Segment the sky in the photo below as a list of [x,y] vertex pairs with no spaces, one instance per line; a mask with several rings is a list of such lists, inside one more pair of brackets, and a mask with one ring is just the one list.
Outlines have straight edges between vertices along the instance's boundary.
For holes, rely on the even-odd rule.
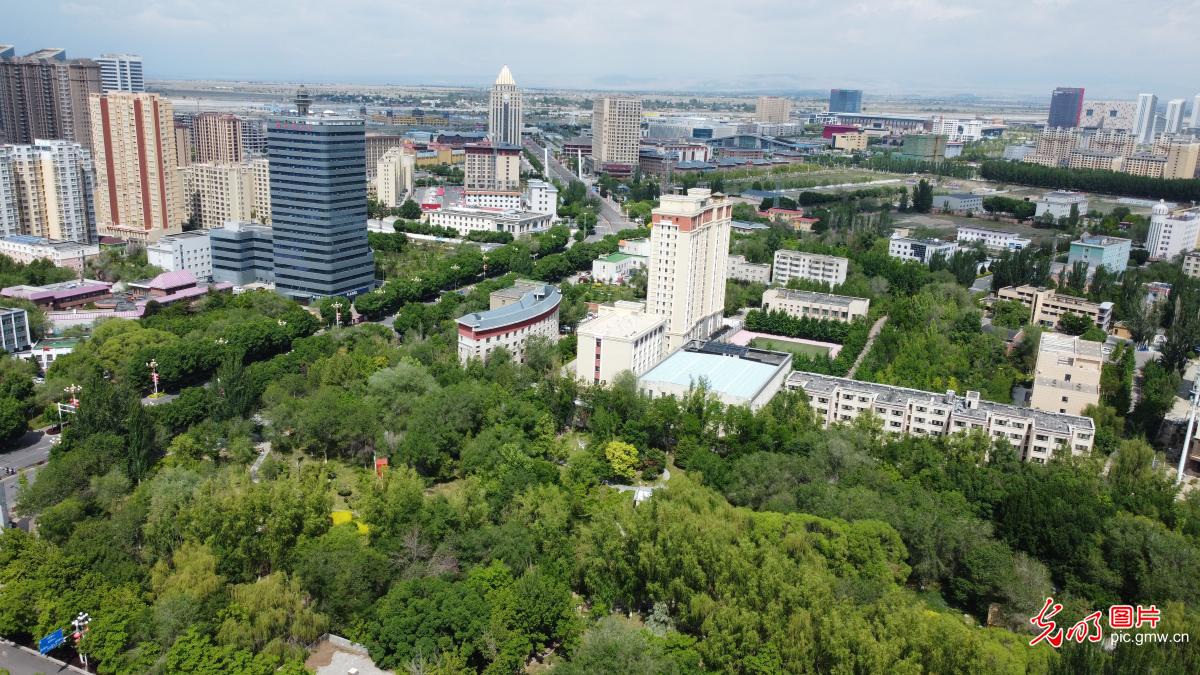
[[450,0],[0,0],[7,26],[0,27],[0,43],[13,43],[21,54],[43,47],[65,47],[69,56],[84,57],[112,51],[142,54],[148,79],[215,79],[324,83],[487,86],[506,63],[521,87],[543,88],[714,91],[784,91],[863,87],[867,94],[918,94],[1041,95],[1056,86],[1083,86],[1089,97],[1134,99],[1140,91],[1157,93],[1161,99],[1190,98],[1200,91],[1200,0],[673,0]]

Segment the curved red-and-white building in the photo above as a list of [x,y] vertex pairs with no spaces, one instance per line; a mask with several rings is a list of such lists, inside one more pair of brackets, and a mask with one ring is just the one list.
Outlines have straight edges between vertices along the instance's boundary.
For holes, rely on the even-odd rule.
[[460,362],[465,363],[474,358],[485,359],[494,349],[506,348],[517,362],[524,362],[525,343],[534,335],[542,335],[552,340],[557,339],[559,328],[559,309],[562,297],[558,288],[552,285],[544,284],[531,289],[520,296],[516,301],[487,311],[468,314],[458,318],[458,349]]

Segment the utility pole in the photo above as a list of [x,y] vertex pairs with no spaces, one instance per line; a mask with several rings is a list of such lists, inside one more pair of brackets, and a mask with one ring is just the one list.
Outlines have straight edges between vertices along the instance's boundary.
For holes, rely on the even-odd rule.
[[1189,417],[1177,470],[1176,484],[1182,483],[1185,468],[1190,451],[1192,436],[1195,429],[1198,402],[1200,402],[1200,386],[1193,384]]

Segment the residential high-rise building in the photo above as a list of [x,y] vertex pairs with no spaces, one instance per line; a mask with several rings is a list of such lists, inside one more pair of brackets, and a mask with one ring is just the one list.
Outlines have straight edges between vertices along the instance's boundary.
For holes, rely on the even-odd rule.
[[1139,144],[1148,144],[1152,142],[1154,137],[1155,115],[1157,107],[1157,95],[1142,92],[1138,97],[1137,106],[1135,114],[1135,123],[1134,132]]
[[1073,128],[1047,128],[1042,131],[1037,140],[1035,151],[1025,157],[1023,161],[1048,166],[1061,166],[1068,161],[1072,152],[1080,146],[1082,137],[1080,130]]
[[143,73],[143,61],[141,56],[129,54],[104,54],[94,60],[100,65],[101,85],[103,93],[115,91],[121,91],[137,93],[145,91]]
[[1083,415],[1085,407],[1099,403],[1101,370],[1104,360],[1100,343],[1052,332],[1043,332],[1040,339],[1030,406],[1037,410],[1072,415]]
[[829,112],[834,113],[861,113],[862,90],[846,89],[831,89],[829,99]]
[[1200,159],[1200,143],[1184,138],[1174,140],[1169,144],[1166,157],[1166,163],[1163,169],[1163,178],[1170,179],[1189,179],[1195,177]]
[[1200,93],[1193,98],[1190,121],[1190,127],[1194,130],[1200,130]]
[[782,97],[768,96],[760,96],[757,101],[755,119],[760,122],[767,123],[781,123],[789,121],[792,104],[790,100]]
[[115,236],[151,244],[163,235],[180,232],[187,217],[177,165],[173,111],[172,105],[155,94],[114,92],[107,94],[93,94],[90,100],[96,180],[96,221],[99,234]]
[[366,151],[365,167],[368,180],[375,180],[378,163],[387,152],[394,148],[399,148],[405,146],[405,137],[400,135],[382,134],[367,134],[365,143]]
[[297,107],[302,114],[270,120],[267,129],[273,235],[274,278],[278,292],[293,299],[308,300],[331,296],[353,296],[373,289],[375,285],[373,254],[367,242],[364,122],[360,119],[307,115],[307,100],[298,100]]
[[1136,139],[1132,134],[1122,129],[1101,128],[1093,132],[1088,130],[1080,141],[1085,142],[1087,149],[1095,151],[1112,153],[1117,156],[1127,156],[1134,153],[1136,146]]
[[185,125],[179,119],[175,119],[175,131],[176,163],[178,167],[186,167],[192,163],[192,149],[191,130],[190,125]]
[[7,237],[20,234],[22,230],[21,225],[18,194],[15,168],[12,161],[10,148],[0,145],[0,237]]
[[264,120],[255,118],[243,118],[241,118],[241,141],[243,157],[247,159],[266,156],[266,129]]
[[489,100],[488,135],[492,143],[520,146],[523,123],[523,106],[521,93],[518,89],[509,68],[506,64],[499,73],[491,89]]
[[16,57],[12,46],[0,46],[0,143],[31,144],[36,139],[57,139],[72,140],[90,148],[92,140],[91,121],[88,112],[88,96],[101,91],[99,63],[88,59],[67,59],[64,49],[43,49],[23,57]]
[[[0,199],[0,229],[5,235],[22,234],[59,241],[67,241],[88,244],[96,241],[94,198],[95,178],[91,155],[81,144],[63,140],[39,140],[31,145],[0,146]],[[11,179],[11,191],[1,185]],[[4,213],[15,214],[15,221],[10,220]]]
[[1167,102],[1164,133],[1169,134],[1174,134],[1178,133],[1182,130],[1183,126],[1184,99],[1173,99]]
[[181,169],[185,177],[185,198],[193,207],[200,226],[205,229],[219,228],[229,221],[269,223],[271,210],[270,191],[269,162],[266,158],[239,163],[197,163]]
[[400,206],[408,195],[412,194],[414,187],[415,161],[415,151],[408,151],[401,147],[396,147],[387,151],[377,163],[375,182],[377,199],[384,206],[394,208]]
[[514,209],[521,207],[520,173],[520,145],[494,144],[469,144],[464,147],[465,158],[464,169],[464,201],[474,206]]
[[1083,107],[1084,93],[1084,88],[1059,87],[1053,91],[1051,99],[1047,123],[1047,127],[1058,127],[1062,128],[1079,126]]
[[195,158],[197,162],[229,163],[242,162],[245,158],[243,147],[243,120],[235,115],[211,112],[205,112],[196,115],[193,120],[192,136],[196,149]]
[[627,96],[601,96],[594,100],[592,123],[592,157],[596,173],[629,174],[638,165],[641,133],[642,102],[639,98]]
[[647,312],[667,319],[667,351],[673,351],[691,340],[708,338],[720,328],[724,306],[726,271],[732,215],[732,203],[723,196],[715,196],[710,189],[690,188],[685,195],[661,195],[660,206],[652,210],[651,248],[648,274]]

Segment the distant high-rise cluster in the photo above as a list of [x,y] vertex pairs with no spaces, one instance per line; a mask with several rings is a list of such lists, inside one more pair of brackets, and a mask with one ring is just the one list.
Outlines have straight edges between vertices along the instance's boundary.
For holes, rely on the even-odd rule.
[[490,91],[488,129],[489,137],[492,142],[498,144],[520,145],[523,122],[523,105],[521,93],[518,89],[509,68],[505,64],[500,71]]
[[100,64],[90,59],[68,59],[63,49],[43,49],[21,57],[16,56],[13,45],[0,45],[0,143],[30,144],[39,139],[56,139],[71,140],[90,147],[92,137],[88,107],[88,96],[102,92]]
[[862,110],[862,90],[850,89],[831,89],[829,99],[829,113],[860,113]]
[[1047,124],[1048,127],[1079,127],[1082,113],[1084,98],[1084,88],[1058,87],[1052,94]]
[[1138,144],[1149,144],[1153,139],[1155,127],[1155,117],[1158,101],[1156,94],[1143,93],[1138,96],[1134,122],[1134,131]]

